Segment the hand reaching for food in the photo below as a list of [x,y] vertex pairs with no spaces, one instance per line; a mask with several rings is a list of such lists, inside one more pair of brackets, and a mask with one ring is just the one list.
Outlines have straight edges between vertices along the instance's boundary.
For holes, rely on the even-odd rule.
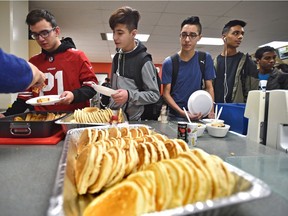
[[37,88],[42,89],[45,84],[44,83],[46,78],[44,73],[42,72],[35,66],[29,62],[27,63],[30,65],[33,75],[33,79],[31,83],[28,88],[33,87]]
[[64,99],[56,103],[58,104],[56,105],[65,104],[67,105],[72,103],[74,99],[74,94],[70,91],[64,91],[60,96],[60,98],[64,98]]

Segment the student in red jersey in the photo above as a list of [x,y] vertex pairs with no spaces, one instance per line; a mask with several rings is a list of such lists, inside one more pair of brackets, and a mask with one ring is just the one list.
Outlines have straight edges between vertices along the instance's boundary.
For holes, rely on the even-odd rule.
[[[45,86],[38,92],[37,90],[30,89],[33,97],[45,95],[60,95],[60,97],[64,99],[54,105],[44,106],[36,106],[31,109],[47,111],[49,110],[58,111],[72,111],[89,106],[89,99],[93,97],[97,92],[91,87],[87,86],[83,86],[83,82],[92,81],[98,83],[96,76],[92,70],[92,66],[85,54],[81,51],[77,50],[71,38],[66,38],[60,41],[60,28],[57,24],[54,16],[48,11],[41,9],[31,11],[27,16],[26,21],[30,30],[31,37],[36,40],[39,45],[42,49],[41,53],[32,57],[29,61],[39,68],[46,76]],[[17,100],[13,104],[4,114],[4,116],[21,113],[30,108],[26,101],[31,98],[26,95],[18,94]]]

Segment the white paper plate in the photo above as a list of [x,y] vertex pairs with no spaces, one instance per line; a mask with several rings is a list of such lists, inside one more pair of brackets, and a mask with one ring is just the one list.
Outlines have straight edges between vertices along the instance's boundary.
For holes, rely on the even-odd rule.
[[95,85],[94,88],[96,91],[102,94],[107,96],[111,96],[113,94],[117,93],[117,91],[113,89],[103,86],[99,85]]
[[[209,123],[215,122],[216,120],[217,119],[212,119],[204,118],[206,119],[199,120],[206,124]],[[218,119],[217,122],[222,123],[224,123],[224,120]]]
[[[65,98],[60,98],[60,96],[58,95],[48,95],[44,96],[41,96],[33,98],[30,99],[25,102],[28,104],[30,104],[35,106],[36,105],[53,105],[58,102],[64,99]],[[42,99],[43,98],[49,98],[50,100],[46,102],[38,103],[37,101],[38,99]]]
[[207,116],[211,110],[213,106],[213,101],[211,95],[207,92],[203,90],[198,90],[191,94],[188,101],[188,109],[190,113],[195,114],[201,112],[203,116]]

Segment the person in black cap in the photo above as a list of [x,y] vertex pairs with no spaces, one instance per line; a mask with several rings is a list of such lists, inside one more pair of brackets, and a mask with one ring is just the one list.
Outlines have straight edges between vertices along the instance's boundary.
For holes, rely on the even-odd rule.
[[257,67],[255,63],[251,58],[247,52],[247,54],[237,51],[237,49],[240,45],[244,37],[244,28],[247,24],[241,20],[232,20],[227,23],[224,27],[222,31],[222,36],[224,43],[224,48],[222,53],[217,56],[214,60],[214,65],[216,72],[216,78],[213,83],[214,91],[215,103],[245,103],[247,99],[248,93],[251,90],[257,90],[259,82],[258,75]]

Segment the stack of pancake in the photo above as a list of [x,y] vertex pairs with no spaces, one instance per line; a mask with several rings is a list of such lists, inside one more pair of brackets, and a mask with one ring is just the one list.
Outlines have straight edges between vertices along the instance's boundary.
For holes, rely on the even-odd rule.
[[148,127],[142,126],[131,128],[123,126],[125,127],[111,127],[104,129],[86,128],[82,133],[77,144],[77,155],[75,163],[75,177],[77,190],[79,194],[83,194],[90,193],[94,194],[111,187],[132,173],[145,169],[151,164],[165,159],[176,158],[180,153],[189,151],[187,143],[179,139],[169,139],[165,136],[151,131]]
[[126,179],[105,191],[94,199],[86,208],[83,215],[85,216],[100,215],[115,215],[119,216],[124,215],[140,215],[145,213],[163,210],[182,206],[191,203],[224,197],[233,194],[236,183],[236,179],[233,173],[230,172],[220,158],[214,155],[209,154],[200,149],[195,149],[185,152],[179,153],[177,157],[173,159],[166,159],[151,164],[141,171],[129,175]]
[[[75,110],[73,114],[74,116],[74,120],[78,123],[120,123],[124,122],[123,114],[122,109],[119,109],[119,111],[117,111],[117,113],[113,111],[109,108],[105,109],[100,109],[97,107],[85,107],[87,108],[79,109]],[[112,122],[112,121],[116,121],[117,122]]]

